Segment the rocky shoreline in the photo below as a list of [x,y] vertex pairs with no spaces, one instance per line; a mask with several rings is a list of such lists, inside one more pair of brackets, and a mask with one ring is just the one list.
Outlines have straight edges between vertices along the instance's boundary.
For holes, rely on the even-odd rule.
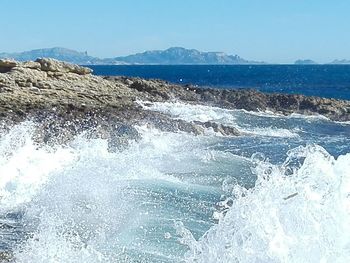
[[286,115],[293,113],[309,115],[321,114],[332,120],[339,121],[350,121],[350,101],[283,94],[267,94],[252,90],[205,89],[192,86],[181,86],[158,80],[147,80],[138,78],[118,77],[104,77],[92,75],[91,69],[50,59],[39,59],[35,61],[21,62],[6,60],[0,60],[0,120],[5,128],[22,121],[30,119],[39,124],[39,135],[37,139],[46,142],[56,141],[63,142],[80,132],[86,130],[92,131],[90,136],[97,136],[105,138],[114,138],[115,145],[129,137],[137,138],[138,134],[132,126],[137,125],[149,125],[165,131],[183,131],[201,135],[207,127],[219,133],[229,136],[236,136],[240,134],[238,130],[233,127],[228,127],[215,123],[188,122],[180,120],[175,120],[166,114],[145,110],[136,102],[140,100],[153,102],[180,101],[185,103],[211,105],[231,109],[243,109],[251,111],[270,111]]

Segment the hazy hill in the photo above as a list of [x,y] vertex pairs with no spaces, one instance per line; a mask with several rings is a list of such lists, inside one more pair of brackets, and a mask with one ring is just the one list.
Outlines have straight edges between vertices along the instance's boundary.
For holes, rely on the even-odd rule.
[[221,52],[203,52],[193,49],[187,49],[179,47],[175,47],[164,50],[147,51],[145,52],[126,56],[111,58],[99,58],[90,56],[86,53],[64,48],[56,47],[54,48],[47,48],[15,53],[0,53],[0,58],[12,58],[18,61],[36,60],[39,57],[46,57],[78,64],[87,64],[85,65],[94,64],[159,64],[163,65],[170,64],[174,65],[175,64],[259,64],[262,62],[249,61],[242,58],[237,55],[231,55]]
[[318,63],[314,61],[309,59],[298,59],[300,60],[296,60],[294,63],[294,64],[301,65],[309,65],[316,64]]
[[248,61],[242,58],[237,55],[229,55],[225,53],[221,52],[202,52],[195,49],[187,49],[179,47],[174,47],[164,50],[160,50],[148,51],[141,53],[136,54],[122,57],[116,57],[115,60],[124,62],[132,64],[256,64],[260,62]]
[[94,64],[102,61],[98,58],[92,57],[87,54],[87,52],[79,52],[74,50],[58,47],[53,48],[37,49],[23,52],[13,53],[0,53],[0,58],[12,58],[18,61],[23,61],[34,60],[40,57],[44,57],[53,58],[58,60],[65,61],[77,64]]

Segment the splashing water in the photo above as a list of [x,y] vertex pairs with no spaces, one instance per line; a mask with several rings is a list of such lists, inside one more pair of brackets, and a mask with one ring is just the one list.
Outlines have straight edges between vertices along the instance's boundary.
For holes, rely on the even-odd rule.
[[[143,262],[178,262],[186,248],[177,241],[172,221],[179,220],[193,224],[193,228],[200,236],[212,223],[202,219],[209,218],[220,191],[211,185],[221,185],[216,176],[218,168],[210,164],[210,160],[228,159],[237,164],[247,161],[213,150],[205,150],[205,142],[213,140],[186,134],[165,133],[143,127],[137,127],[144,137],[141,141],[132,143],[129,148],[121,152],[108,152],[108,141],[100,139],[89,140],[80,135],[68,146],[39,146],[33,142],[33,123],[23,123],[2,137],[0,147],[1,151],[0,204],[0,224],[10,228],[0,232],[3,239],[2,250],[11,250],[17,262],[134,262],[135,258]],[[198,176],[202,173],[211,172],[215,175]],[[202,212],[197,211],[196,207],[202,207]],[[11,146],[16,142],[16,148]],[[158,246],[161,241],[164,245]]]
[[221,216],[219,223],[213,227],[197,242],[181,224],[178,224],[178,232],[183,235],[182,241],[192,249],[187,254],[186,262],[321,262],[349,262],[350,256],[350,154],[339,156],[337,161],[322,148],[318,146],[310,146],[308,147],[299,147],[289,152],[287,160],[280,166],[273,165],[265,161],[258,161],[254,171],[258,178],[254,189],[248,190],[237,185],[233,186],[232,195],[232,204],[226,214]]
[[342,262],[349,262],[349,228],[350,150],[350,126],[331,122],[323,119],[306,119],[277,116],[261,116],[242,111],[230,111],[212,107],[165,103],[152,105],[152,110],[167,111],[171,116],[191,121],[214,121],[252,131],[236,138],[227,138],[213,134],[198,136],[182,133],[167,133],[145,127],[136,127],[143,137],[140,141],[132,142],[123,151],[109,152],[108,141],[100,139],[88,139],[83,135],[79,135],[68,145],[38,145],[33,140],[35,123],[25,122],[0,134],[0,251],[10,252],[15,262],[252,262],[306,262]]

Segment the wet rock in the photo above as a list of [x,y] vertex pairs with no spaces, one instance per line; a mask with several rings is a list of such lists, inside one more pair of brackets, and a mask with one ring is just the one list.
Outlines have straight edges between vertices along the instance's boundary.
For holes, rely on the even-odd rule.
[[203,127],[208,128],[212,128],[214,132],[219,133],[222,135],[227,136],[237,136],[241,135],[240,131],[236,128],[234,127],[228,126],[214,122],[209,121],[205,122],[203,122],[195,121],[194,123]]
[[109,134],[109,150],[113,151],[117,149],[118,150],[122,150],[126,148],[131,140],[133,141],[137,141],[142,138],[141,137],[138,131],[132,126],[121,122],[116,122],[118,123],[114,123],[114,125],[111,130]]
[[13,253],[9,251],[0,251],[0,262],[13,262]]
[[162,113],[149,111],[142,111],[136,114],[132,114],[132,118],[134,119],[134,124],[139,125],[147,125],[160,130],[168,132],[185,132],[190,133],[196,135],[200,135],[204,133],[204,128],[201,126],[194,123],[185,121],[180,119],[174,119],[169,116]]

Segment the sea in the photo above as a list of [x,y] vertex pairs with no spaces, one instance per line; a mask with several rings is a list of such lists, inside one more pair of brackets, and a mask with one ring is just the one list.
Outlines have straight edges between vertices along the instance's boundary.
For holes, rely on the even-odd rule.
[[230,89],[231,88],[250,88],[259,90],[265,92],[274,92],[294,94],[302,94],[310,96],[318,96],[330,98],[345,99],[350,100],[350,65],[121,65],[113,66],[98,65],[94,66],[88,66],[98,75],[114,75],[136,77],[151,79],[160,79],[179,84],[184,84],[197,85],[203,87],[210,87]]
[[[234,127],[242,131],[242,136],[232,137],[220,135],[208,128],[202,136],[180,132],[165,132],[146,126],[135,126],[143,137],[138,141],[131,141],[128,147],[119,151],[110,151],[106,140],[87,138],[84,133],[78,136],[68,145],[53,145],[39,146],[32,139],[36,124],[29,120],[0,132],[0,257],[10,256],[14,262],[122,262],[176,263],[291,263],[350,262],[350,123],[332,121],[321,115],[306,116],[295,113],[287,116],[266,112],[252,112],[238,109],[231,110],[201,105],[190,105],[179,101],[150,103],[139,98],[138,104],[145,109],[167,114],[173,118],[189,121],[211,121]],[[170,82],[220,88],[254,88],[267,92],[295,93],[345,99],[350,99],[350,66],[300,66],[288,65],[276,66],[92,66],[96,75],[121,75],[162,79]]]

